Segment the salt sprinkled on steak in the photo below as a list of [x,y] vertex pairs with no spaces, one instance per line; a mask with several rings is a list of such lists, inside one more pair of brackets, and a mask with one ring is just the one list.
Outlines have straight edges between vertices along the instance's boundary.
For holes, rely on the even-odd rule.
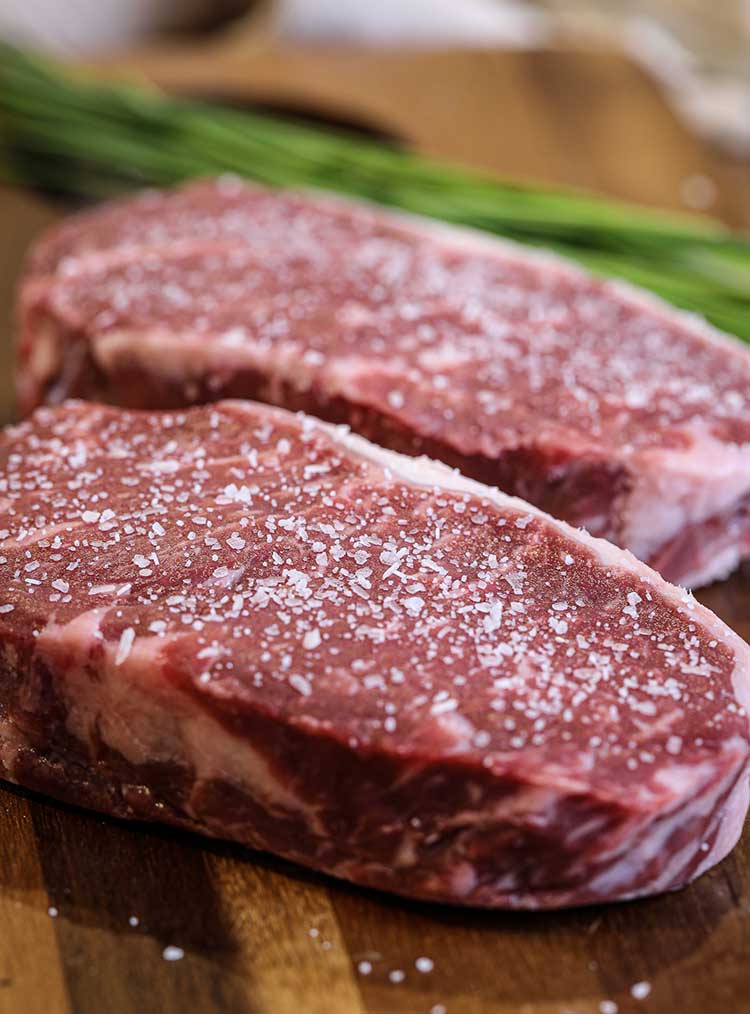
[[247,843],[355,882],[418,897],[482,906],[553,907],[652,893],[682,885],[722,858],[735,843],[748,804],[748,647],[711,613],[626,553],[430,461],[392,454],[338,428],[251,403],[227,402],[183,411],[133,412],[80,403],[44,410],[0,436],[0,601],[14,607],[0,616],[0,766],[3,776],[40,791],[122,817],[159,820]]
[[251,397],[343,422],[384,446],[412,454],[426,453],[629,548],[672,580],[694,586],[727,574],[750,549],[750,357],[739,343],[639,292],[593,278],[569,263],[476,233],[321,195],[269,191],[225,179],[120,202],[65,221],[37,245],[22,292],[18,382],[22,408],[75,395],[136,407],[167,408],[229,396]]

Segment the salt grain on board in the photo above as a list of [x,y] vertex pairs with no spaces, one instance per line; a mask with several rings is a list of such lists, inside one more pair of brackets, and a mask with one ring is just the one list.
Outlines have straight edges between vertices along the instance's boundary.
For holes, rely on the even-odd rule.
[[178,946],[168,945],[163,949],[163,956],[164,960],[172,962],[180,960],[184,957],[184,950]]
[[630,991],[633,998],[640,1000],[645,999],[648,997],[651,991],[651,984],[647,981],[640,981],[633,984]]
[[418,957],[415,962],[415,966],[418,971],[422,973],[430,973],[434,968],[434,961],[428,957]]

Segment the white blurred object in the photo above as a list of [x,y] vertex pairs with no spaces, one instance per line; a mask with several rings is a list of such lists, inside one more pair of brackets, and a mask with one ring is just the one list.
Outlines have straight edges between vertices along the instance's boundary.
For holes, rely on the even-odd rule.
[[750,0],[525,0],[276,0],[276,26],[280,36],[292,41],[368,46],[532,48],[547,44],[619,47],[659,81],[675,110],[691,127],[743,157],[750,152]]
[[740,158],[750,155],[750,0],[528,0],[549,17],[557,41],[567,45],[616,46],[658,81],[674,110],[695,131],[722,145]]
[[0,38],[65,55],[124,47],[164,30],[189,28],[244,11],[270,11],[278,36],[292,42],[384,47],[529,49],[556,43],[569,46],[617,46],[657,78],[677,113],[694,129],[743,157],[750,154],[750,0],[254,0],[0,0]]
[[217,5],[211,0],[0,0],[0,38],[46,51],[63,54],[90,52],[124,46],[162,30],[187,28],[205,19]]
[[750,5],[746,5],[747,21],[746,29],[739,25],[739,39],[745,38],[746,63],[722,67],[720,61],[707,59],[706,55],[695,52],[673,32],[655,20],[644,16],[632,17],[626,21],[622,40],[626,52],[661,82],[678,113],[698,132],[710,137],[739,156],[750,155]]
[[424,46],[533,47],[548,40],[548,17],[520,0],[381,0],[278,0],[276,22],[280,34],[292,40],[353,44],[372,46]]

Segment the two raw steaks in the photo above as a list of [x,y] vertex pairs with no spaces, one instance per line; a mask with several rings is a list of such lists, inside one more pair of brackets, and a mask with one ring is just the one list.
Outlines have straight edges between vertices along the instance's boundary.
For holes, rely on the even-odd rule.
[[19,389],[22,410],[72,396],[143,408],[176,407],[228,397],[250,397],[346,424],[381,445],[410,454],[427,454],[634,552],[670,580],[692,587],[726,575],[750,549],[750,357],[740,344],[638,292],[592,278],[569,264],[476,234],[327,197],[262,190],[232,180],[195,184],[173,193],[149,194],[68,220],[37,245],[21,296]]
[[[249,404],[223,403],[187,411],[136,413],[80,404],[44,411],[3,437],[0,449],[0,622],[4,775],[29,786],[122,816],[161,819],[262,847],[351,880],[425,898],[510,907],[558,906],[642,894],[681,885],[721,858],[736,841],[748,803],[748,648],[718,620],[627,554],[430,462],[395,455],[320,423]],[[729,465],[742,456],[739,396],[747,360],[729,345],[570,269],[473,237],[318,198],[271,194],[224,182],[141,199],[66,224],[39,247],[25,288],[21,378],[26,404],[71,393],[136,404],[178,404],[230,392],[306,407],[411,452],[427,449],[494,483],[500,481],[597,529],[647,539],[646,521],[659,508],[671,558],[706,575],[717,562],[697,537],[705,524],[722,548],[724,569],[743,551],[742,484]],[[709,392],[687,389],[685,345],[713,371]],[[663,387],[624,366],[652,345]],[[714,447],[713,473],[699,475],[699,455]],[[733,524],[717,523],[717,505],[728,502]],[[666,502],[664,475],[682,482]]]

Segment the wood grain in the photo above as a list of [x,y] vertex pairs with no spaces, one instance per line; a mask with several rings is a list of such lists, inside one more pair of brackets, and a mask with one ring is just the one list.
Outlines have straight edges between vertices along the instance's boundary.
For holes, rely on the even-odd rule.
[[26,1014],[68,1014],[70,1007],[66,990],[55,924],[48,911],[50,905],[43,871],[38,853],[36,831],[33,821],[34,807],[22,796],[3,790],[0,804],[0,1014],[17,1014],[20,1001]]
[[[111,1012],[221,1012],[366,1014],[426,1012],[441,1003],[453,1014],[551,1014],[594,1014],[605,999],[617,1002],[620,1012],[750,1012],[750,976],[746,958],[750,935],[750,850],[744,842],[724,864],[681,892],[652,900],[558,913],[484,913],[405,902],[329,881],[263,856],[158,829],[129,827],[4,789],[3,839],[24,848],[15,862],[3,866],[2,915],[18,903],[10,934],[4,917],[0,959],[7,986],[0,990],[0,1010],[99,1013],[104,992]],[[8,802],[25,815],[31,841],[6,817]],[[633,984],[645,980],[652,986],[647,1005],[629,995]],[[186,951],[181,961],[165,962],[162,951],[171,944]],[[414,962],[425,955],[435,962],[432,972],[418,972]],[[356,971],[361,960],[373,965],[368,976]],[[56,920],[46,914],[50,903],[60,910]],[[389,980],[392,972],[405,973],[401,983]]]
[[[602,1001],[617,1002],[620,1014],[750,1014],[750,849],[744,841],[722,865],[682,892],[647,901],[560,913],[481,913],[403,902],[318,877],[266,856],[160,829],[127,826],[7,788],[0,791],[0,1014],[425,1014],[445,1008],[447,1014],[598,1014]],[[750,223],[744,170],[683,132],[643,75],[606,54],[397,54],[385,57],[255,48],[257,59],[248,60],[248,42],[223,44],[221,64],[180,51],[143,53],[127,66],[163,82],[191,89],[217,87],[363,122],[413,142],[424,150],[512,173],[586,185],[667,206],[678,206],[680,180],[697,171],[720,182],[719,209],[728,221]],[[11,295],[24,250],[31,236],[61,212],[26,194],[0,189],[0,413],[11,416]],[[746,637],[750,637],[750,567],[699,596]],[[652,987],[647,999],[634,999],[630,987],[644,980]],[[431,972],[418,972],[414,962],[423,956],[435,962]],[[182,960],[165,961],[166,947],[182,948]]]

